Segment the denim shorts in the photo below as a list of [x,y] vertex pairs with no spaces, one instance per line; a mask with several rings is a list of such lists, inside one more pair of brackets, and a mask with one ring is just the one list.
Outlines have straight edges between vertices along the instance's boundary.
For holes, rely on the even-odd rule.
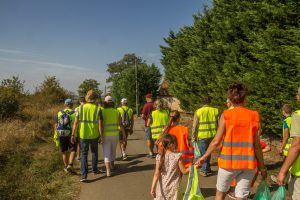
[[145,132],[146,140],[151,140],[152,139],[152,135],[150,127],[145,127]]

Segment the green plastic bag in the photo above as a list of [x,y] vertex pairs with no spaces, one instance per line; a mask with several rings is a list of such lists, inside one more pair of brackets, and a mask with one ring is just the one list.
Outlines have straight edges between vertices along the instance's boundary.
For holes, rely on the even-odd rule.
[[253,199],[254,200],[271,200],[271,194],[267,184],[263,179],[259,185],[256,193]]
[[195,160],[200,157],[201,157],[201,152],[199,150],[197,142],[193,142],[193,145],[192,143],[194,150],[194,160]]
[[284,186],[279,186],[279,187],[272,197],[272,200],[285,200],[286,191]]
[[191,167],[190,165],[190,170],[189,175],[188,182],[185,194],[183,200],[204,200],[204,198],[201,192],[198,182],[198,174],[196,166],[192,165]]

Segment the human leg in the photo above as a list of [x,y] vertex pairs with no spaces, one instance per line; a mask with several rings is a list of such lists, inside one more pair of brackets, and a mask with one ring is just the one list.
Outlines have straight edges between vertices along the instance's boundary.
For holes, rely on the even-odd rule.
[[[204,139],[198,140],[198,147],[200,151],[202,157],[205,154],[211,141],[212,141],[212,138],[206,138],[208,139]],[[209,156],[204,163],[201,168],[201,170],[203,173],[203,175],[207,175],[207,172],[208,174],[211,170],[210,167],[210,162],[211,156]]]
[[71,138],[69,138],[68,143],[69,148],[70,152],[68,164],[68,168],[71,169],[73,166],[73,162],[75,158],[77,147],[77,142],[74,143],[76,144],[72,144],[71,142]]
[[221,200],[225,199],[226,194],[229,190],[230,188],[230,184],[231,182],[234,178],[238,172],[238,170],[227,170],[220,168],[219,167],[217,179],[217,183],[216,188],[217,188],[216,197],[217,200]]
[[97,139],[91,139],[90,142],[91,146],[92,160],[92,171],[95,173],[99,172],[98,171],[98,165],[97,167],[98,161],[98,142],[99,138],[95,138]]
[[87,160],[89,148],[89,141],[86,139],[80,139],[81,155],[81,175],[84,179],[85,178],[87,177],[88,169],[88,162]]
[[110,176],[111,168],[110,164],[111,160],[110,159],[111,155],[110,157],[111,151],[111,144],[110,137],[106,136],[104,136],[104,141],[102,145],[103,153],[104,161],[106,169],[106,172],[107,176]]
[[145,127],[145,133],[147,144],[148,151],[148,155],[152,157],[153,153],[153,149],[154,145],[152,138],[150,127]]
[[251,184],[256,172],[256,168],[255,170],[239,170],[241,171],[236,177],[236,183],[235,194],[236,198],[241,200],[243,199],[247,199],[250,194]]
[[291,175],[289,180],[288,189],[289,194],[291,195],[293,200],[297,200],[300,199],[300,177],[297,177],[293,175]]

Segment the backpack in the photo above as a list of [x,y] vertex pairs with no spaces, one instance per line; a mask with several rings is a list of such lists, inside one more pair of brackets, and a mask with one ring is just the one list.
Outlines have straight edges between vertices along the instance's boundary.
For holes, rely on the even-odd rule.
[[61,112],[62,114],[60,120],[58,121],[57,132],[59,137],[65,137],[69,136],[72,130],[71,127],[71,116],[75,111],[68,112],[68,113],[63,110]]
[[124,112],[123,111],[122,120],[122,125],[123,125],[125,129],[129,129],[131,125],[131,121],[129,117],[129,113],[128,112],[129,108],[126,110],[122,108]]

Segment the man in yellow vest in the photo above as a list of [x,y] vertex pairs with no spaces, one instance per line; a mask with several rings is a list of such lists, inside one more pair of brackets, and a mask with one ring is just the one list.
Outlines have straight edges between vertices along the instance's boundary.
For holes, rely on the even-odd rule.
[[118,108],[118,110],[121,116],[122,122],[124,128],[125,134],[125,136],[122,136],[122,134],[120,134],[120,147],[122,155],[122,159],[125,160],[127,159],[126,150],[127,145],[127,141],[128,135],[133,133],[134,118],[133,117],[133,110],[127,106],[128,102],[129,101],[125,98],[122,98],[121,101],[121,107]]
[[[284,183],[285,177],[288,171],[290,171],[291,175],[289,182],[289,186],[288,187],[289,193],[292,197],[293,200],[299,200],[300,198],[300,110],[297,110],[292,116],[291,129],[290,133],[290,137],[293,138],[291,147],[288,151],[288,152],[287,156],[281,168],[277,177],[277,181],[279,185],[284,185]],[[298,102],[300,102],[300,86],[296,97]]]
[[100,106],[96,105],[96,101],[97,97],[96,93],[92,90],[89,90],[86,95],[85,100],[86,98],[86,102],[83,106],[82,104],[76,114],[74,125],[72,132],[72,143],[75,143],[76,139],[78,124],[79,126],[79,135],[81,151],[81,182],[85,182],[87,180],[88,168],[88,164],[87,160],[89,148],[91,145],[92,159],[92,170],[95,174],[99,173],[98,166],[97,167],[98,161],[98,142],[100,143],[102,139],[100,135],[100,126],[101,128],[100,119],[101,112],[100,110]]
[[[201,155],[204,155],[209,145],[216,134],[218,121],[219,112],[218,109],[210,106],[209,105],[211,102],[211,98],[207,96],[205,96],[202,101],[203,106],[195,112],[193,121],[192,136],[192,141],[197,142],[199,150],[201,153]],[[200,175],[205,177],[211,174],[210,163],[210,157],[211,159],[210,155],[208,158],[202,166],[201,170]]]

